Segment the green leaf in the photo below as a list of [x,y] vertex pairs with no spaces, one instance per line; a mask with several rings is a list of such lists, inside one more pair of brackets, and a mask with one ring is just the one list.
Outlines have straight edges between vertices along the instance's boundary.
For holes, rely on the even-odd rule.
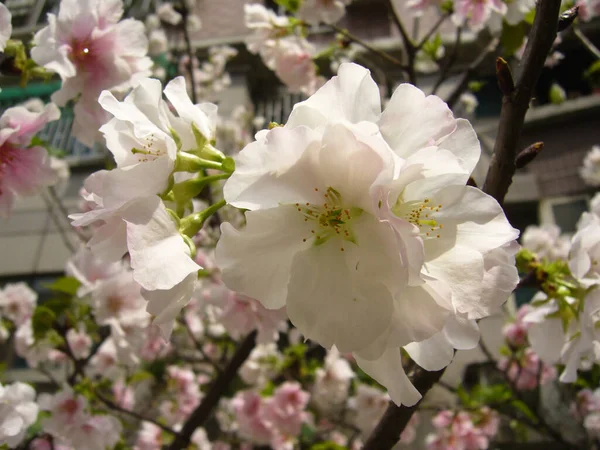
[[438,60],[438,54],[439,50],[442,46],[442,40],[441,36],[438,32],[434,37],[426,42],[423,46],[422,50],[428,57],[434,61]]
[[63,296],[61,297],[53,298],[49,300],[44,302],[43,305],[54,312],[57,317],[62,314],[70,308],[72,304],[72,297]]
[[551,87],[550,86],[549,96],[550,102],[553,104],[562,104],[566,99],[566,93],[564,89],[557,83],[553,83]]
[[72,277],[62,277],[57,279],[57,280],[50,284],[44,284],[44,288],[45,287],[55,292],[59,292],[71,295],[76,295],[77,291],[81,284],[76,278]]
[[56,316],[54,312],[50,309],[42,305],[38,305],[34,311],[32,318],[32,323],[33,333],[35,340],[43,339],[47,333],[51,330],[56,320]]
[[148,379],[152,379],[153,377],[152,373],[148,371],[144,370],[140,370],[136,372],[129,378],[129,384],[135,384]]
[[594,76],[600,75],[600,60],[598,60],[591,64],[588,68],[584,73],[585,78],[591,78]]
[[523,413],[527,418],[536,423],[537,423],[537,418],[535,414],[529,407],[526,403],[520,400],[512,400],[511,404],[514,408]]
[[341,446],[331,441],[328,441],[320,443],[314,445],[310,447],[310,450],[348,450],[348,448],[343,446]]
[[469,90],[474,93],[479,92],[486,84],[486,82],[484,81],[471,81],[470,83],[469,81],[468,88]]
[[524,23],[520,23],[514,26],[509,25],[505,23],[502,30],[501,39],[501,43],[507,54],[507,56],[511,56],[523,45],[524,39],[526,35],[526,26]]
[[293,13],[297,12],[297,11],[301,5],[301,0],[274,0],[277,4],[285,9],[290,12]]
[[532,25],[534,21],[536,13],[536,9],[534,7],[532,10],[527,13],[524,17],[524,20],[527,24]]
[[312,427],[305,423],[302,426],[300,436],[300,441],[303,443],[308,444],[313,443],[316,437],[316,432],[315,428]]

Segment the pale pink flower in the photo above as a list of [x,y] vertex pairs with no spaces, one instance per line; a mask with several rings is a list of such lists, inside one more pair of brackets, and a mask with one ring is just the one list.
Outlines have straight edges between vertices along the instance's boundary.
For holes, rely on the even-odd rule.
[[179,24],[182,19],[182,15],[176,11],[171,3],[167,2],[168,3],[164,3],[157,8],[156,13],[160,20],[174,26]]
[[11,320],[18,326],[24,324],[31,316],[36,305],[38,296],[37,293],[30,288],[23,282],[7,284],[0,292],[0,310],[5,317]]
[[531,324],[523,322],[523,318],[529,313],[531,312],[531,305],[525,304],[518,309],[514,322],[508,323],[503,326],[502,332],[506,340],[511,346],[516,347],[525,346],[527,343],[527,330]]
[[418,413],[414,413],[411,417],[408,423],[403,431],[400,436],[400,442],[403,444],[410,444],[414,442],[417,436],[417,428],[420,423],[420,417]]
[[[539,356],[531,348],[527,348],[519,361],[503,358],[498,361],[498,369],[505,371],[518,390],[530,390],[535,389],[538,385],[538,378],[541,386],[556,378],[556,369],[552,366],[541,363]],[[542,371],[540,376],[539,374],[540,366]]]
[[583,424],[586,430],[592,437],[596,439],[600,437],[600,413],[594,412],[585,417]]
[[312,47],[308,44],[302,45],[294,40],[281,40],[273,51],[273,62],[272,67],[278,77],[288,88],[293,93],[302,93],[306,95],[311,95],[323,84],[322,79],[317,76],[316,66],[313,60],[313,54]]
[[117,319],[123,326],[132,325],[144,325],[149,323],[150,316],[146,311],[147,301],[142,297],[140,285],[133,278],[133,273],[130,271],[123,271],[116,275],[96,283],[95,288],[92,292],[91,296],[91,300],[98,323],[105,324],[112,319]]
[[439,6],[442,2],[442,0],[407,0],[406,7],[414,12],[415,16],[421,16],[427,9]]
[[162,430],[157,426],[152,423],[144,421],[138,434],[136,442],[134,446],[134,450],[161,450],[163,442],[162,435]]
[[310,398],[310,394],[302,389],[301,385],[296,382],[285,382],[276,389],[273,396],[265,400],[263,415],[264,419],[276,429],[278,434],[290,437],[298,436],[301,430],[302,424],[307,422],[309,416],[306,411],[306,407]]
[[262,415],[262,411],[264,407],[264,400],[258,393],[251,391],[239,391],[231,401],[231,406],[234,412],[238,428],[238,433],[241,438],[246,439],[255,444],[262,445],[266,445],[270,443],[273,436],[272,430]]
[[363,384],[359,384],[357,388],[355,396],[349,399],[348,405],[353,414],[352,419],[353,424],[360,429],[362,437],[367,438],[383,415],[390,402],[390,398],[388,394],[376,388]]
[[235,339],[239,339],[248,334],[254,330],[258,330],[257,339],[258,343],[266,343],[278,340],[279,331],[287,318],[285,308],[273,310],[266,309],[261,303],[256,300],[233,291],[226,290],[223,299],[222,312],[219,316],[219,321],[225,328],[230,336]]
[[593,391],[589,389],[584,389],[577,393],[575,400],[571,406],[571,412],[575,417],[580,419],[593,412],[600,412],[600,388]]
[[493,410],[486,406],[483,406],[479,411],[479,415],[476,427],[481,430],[482,433],[491,438],[495,436],[498,432],[499,427],[500,423],[500,418],[497,412]]
[[68,261],[65,268],[66,274],[75,278],[82,284],[77,292],[78,296],[82,297],[94,290],[98,283],[105,279],[109,278],[124,270],[123,265],[121,261],[113,262],[106,262],[95,257],[88,247],[82,246]]
[[492,16],[493,11],[505,16],[507,9],[506,4],[501,0],[456,0],[454,7],[455,7],[453,19],[456,24],[460,25],[466,22],[471,29],[475,31],[482,29]]
[[133,389],[125,383],[124,379],[119,379],[113,384],[112,388],[113,394],[115,401],[119,406],[128,410],[132,410],[134,406],[135,402],[135,394]]
[[310,24],[315,25],[319,24],[321,22],[331,24],[338,22],[345,14],[345,6],[349,4],[353,0],[304,0],[301,5],[297,13],[298,18]]
[[77,394],[69,387],[65,387],[63,390],[53,395],[47,394],[41,394],[38,399],[38,402],[41,410],[50,412],[50,417],[43,418],[42,423],[43,430],[54,436],[61,436],[67,428],[83,424],[88,419],[87,410],[87,401],[84,397]]
[[76,359],[83,359],[87,358],[90,354],[91,349],[93,342],[91,338],[85,331],[85,329],[81,328],[78,330],[72,328],[67,331],[66,335],[66,339],[69,346],[73,354]]
[[585,22],[589,21],[595,17],[600,16],[600,0],[578,0],[575,5],[579,7],[579,12],[578,17]]
[[342,358],[334,346],[328,353],[322,368],[318,368],[315,372],[315,379],[312,391],[312,396],[311,401],[318,410],[323,413],[333,413],[341,409],[346,401],[348,394],[351,382],[355,375],[350,365],[346,359]]
[[35,46],[32,50],[32,57],[36,63],[57,73],[63,81],[61,89],[52,96],[53,101],[62,106],[68,101],[81,95],[75,110],[75,123],[73,131],[76,137],[84,143],[91,145],[98,136],[96,131],[108,117],[97,102],[100,92],[106,89],[122,93],[136,84],[138,78],[149,75],[153,62],[146,55],[148,45],[143,23],[132,19],[126,19],[119,22],[123,13],[123,4],[121,0],[62,0],[58,15],[48,14],[48,25],[36,33],[34,40]]
[[41,113],[32,112],[21,106],[7,109],[0,117],[0,217],[8,217],[12,209],[15,198],[19,196],[28,196],[37,192],[41,187],[53,184],[56,180],[56,175],[51,166],[51,162],[46,150],[40,146],[30,147],[32,138],[49,122],[57,120],[60,116],[60,112],[55,104],[48,104]]
[[35,402],[36,391],[30,386],[20,382],[16,382],[9,385],[2,385],[0,382],[0,446],[8,445],[9,448],[14,448],[18,446],[25,437],[28,427],[35,423],[38,415],[38,406]]
[[5,5],[0,3],[0,52],[3,52],[6,46],[7,42],[11,35],[12,31],[11,17],[11,13]]

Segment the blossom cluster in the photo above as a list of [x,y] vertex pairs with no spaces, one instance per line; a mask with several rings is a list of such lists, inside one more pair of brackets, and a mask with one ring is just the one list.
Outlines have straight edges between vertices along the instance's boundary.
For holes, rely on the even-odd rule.
[[541,289],[532,300],[530,309],[521,320],[528,324],[528,339],[535,352],[546,365],[561,364],[565,366],[559,379],[564,382],[575,382],[578,370],[588,370],[599,360],[595,349],[600,341],[597,334],[597,326],[600,301],[600,274],[597,263],[600,259],[600,219],[598,205],[600,201],[600,194],[596,194],[591,203],[590,211],[583,213],[577,225],[577,231],[571,240],[568,261],[542,262],[535,253],[527,252],[520,257],[522,269],[532,272],[540,282]]
[[454,411],[450,410],[445,410],[440,412],[431,420],[436,430],[435,434],[430,434],[426,439],[427,446],[428,450],[458,449],[473,450],[483,450],[489,448],[489,440],[497,434],[500,422],[498,413],[486,407],[477,410],[468,412],[463,410]]

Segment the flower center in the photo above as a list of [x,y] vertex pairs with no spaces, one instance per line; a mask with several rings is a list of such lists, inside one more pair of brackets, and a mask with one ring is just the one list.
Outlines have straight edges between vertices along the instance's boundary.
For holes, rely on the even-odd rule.
[[[338,237],[346,241],[357,244],[351,225],[352,220],[362,215],[363,210],[356,207],[348,207],[343,205],[341,193],[329,186],[323,195],[324,201],[322,204],[315,204],[307,203],[303,205],[296,203],[297,210],[303,215],[305,222],[314,222],[315,226],[311,231],[314,238],[314,245],[321,245],[333,237]],[[314,188],[315,192],[319,192],[319,188]],[[344,251],[343,246],[339,250]],[[302,240],[306,242],[307,238]]]
[[89,66],[94,57],[92,50],[91,42],[88,38],[83,40],[74,40],[71,44],[70,59],[76,66],[78,70],[82,70],[88,66]]
[[152,161],[157,158],[165,154],[163,150],[157,146],[155,148],[154,144],[158,141],[153,133],[145,138],[145,142],[142,149],[134,148],[131,149],[131,153],[136,156],[139,162],[145,162]]
[[400,197],[392,209],[392,211],[397,217],[401,217],[420,228],[422,237],[427,238],[441,238],[440,231],[444,226],[435,219],[434,214],[441,210],[442,204],[434,205],[430,198],[426,198],[422,201],[401,202]]

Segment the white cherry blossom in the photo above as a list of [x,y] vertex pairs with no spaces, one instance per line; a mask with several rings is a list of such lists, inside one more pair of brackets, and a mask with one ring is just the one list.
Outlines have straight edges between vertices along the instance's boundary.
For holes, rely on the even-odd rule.
[[6,444],[10,448],[16,448],[23,440],[29,426],[33,425],[37,419],[38,412],[39,408],[35,401],[36,394],[34,389],[28,385],[20,382],[16,382],[9,385],[4,385],[0,384],[0,445]]
[[216,255],[227,286],[255,298],[271,309],[286,306],[289,317],[303,335],[328,348],[334,345],[342,352],[353,352],[360,367],[386,387],[395,403],[413,404],[421,397],[404,375],[398,347],[427,339],[442,329],[450,313],[461,313],[467,321],[484,317],[497,309],[498,297],[484,298],[490,288],[506,294],[517,284],[516,277],[506,283],[499,275],[507,264],[500,262],[486,264],[486,255],[513,241],[519,234],[508,223],[500,206],[490,197],[465,184],[479,158],[480,148],[473,128],[464,120],[456,120],[440,98],[428,96],[411,85],[400,85],[382,115],[378,88],[366,70],[354,64],[342,64],[338,75],[306,101],[296,105],[285,127],[262,132],[239,154],[236,171],[224,186],[225,200],[237,207],[247,209],[245,230],[239,231],[224,223]]
[[321,22],[331,24],[338,22],[345,14],[345,6],[351,3],[352,0],[304,0],[301,5],[297,13],[298,17],[310,24],[315,25],[319,24]]

